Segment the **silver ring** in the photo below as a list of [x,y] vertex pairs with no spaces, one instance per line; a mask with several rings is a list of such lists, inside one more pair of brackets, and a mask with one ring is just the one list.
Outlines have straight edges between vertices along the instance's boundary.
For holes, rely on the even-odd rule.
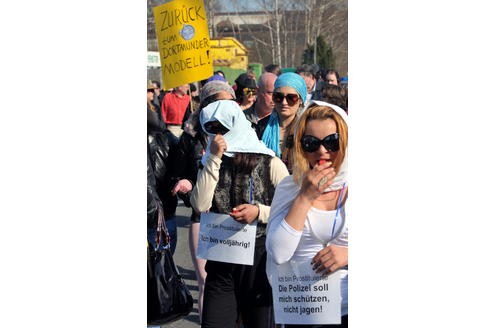
[[328,179],[327,176],[324,176],[318,183],[318,188],[319,188],[326,183],[327,183]]

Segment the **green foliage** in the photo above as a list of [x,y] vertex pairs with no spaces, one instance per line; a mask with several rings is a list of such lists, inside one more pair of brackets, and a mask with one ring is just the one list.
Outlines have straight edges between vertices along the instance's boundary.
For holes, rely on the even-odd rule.
[[[316,48],[316,64],[323,68],[331,68],[335,67],[335,57],[333,53],[332,49],[325,41],[321,35],[318,35],[316,43],[317,47]],[[308,47],[304,50],[302,59],[304,64],[311,64],[315,63],[314,58],[314,52],[315,48],[313,43],[312,45],[308,45]]]

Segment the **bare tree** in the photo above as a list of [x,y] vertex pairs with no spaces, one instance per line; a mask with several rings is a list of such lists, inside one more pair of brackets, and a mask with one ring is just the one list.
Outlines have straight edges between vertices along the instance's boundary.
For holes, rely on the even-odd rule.
[[[331,47],[336,59],[337,70],[347,70],[347,0],[309,0],[305,1],[295,0],[258,0],[254,1],[260,16],[264,16],[263,22],[256,24],[261,24],[267,33],[252,33],[252,22],[245,20],[242,14],[253,9],[248,10],[244,1],[232,0],[231,5],[234,9],[233,14],[240,18],[243,23],[242,28],[247,30],[254,42],[252,46],[260,59],[268,55],[272,63],[276,63],[286,67],[299,65],[302,58],[302,50],[312,44],[316,53],[317,38],[320,34]],[[240,26],[233,23],[232,29],[235,36]]]
[[221,11],[221,5],[219,1],[217,0],[204,0],[204,5],[206,10],[207,18],[208,22],[209,34],[212,38],[216,38],[216,30],[214,24],[216,14],[220,11]]

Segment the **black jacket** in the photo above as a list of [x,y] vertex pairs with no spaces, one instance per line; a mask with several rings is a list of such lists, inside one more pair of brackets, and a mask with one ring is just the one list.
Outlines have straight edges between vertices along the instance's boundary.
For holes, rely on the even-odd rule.
[[175,171],[174,161],[176,161],[177,146],[174,142],[175,138],[171,132],[165,129],[165,125],[162,121],[158,119],[158,114],[148,109],[148,146],[149,160],[153,171],[153,175],[156,181],[156,191],[163,204],[165,217],[166,219],[171,217],[175,212],[177,205],[177,197],[172,195],[171,191],[175,184],[178,180]]

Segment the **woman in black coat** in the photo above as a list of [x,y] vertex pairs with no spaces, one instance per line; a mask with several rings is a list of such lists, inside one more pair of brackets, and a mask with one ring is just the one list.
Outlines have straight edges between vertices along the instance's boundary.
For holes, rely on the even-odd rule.
[[[147,111],[148,163],[149,161],[148,176],[148,187],[150,184],[150,166],[155,182],[155,191],[163,205],[166,226],[171,238],[171,250],[173,254],[177,244],[177,226],[175,217],[175,213],[177,205],[177,199],[176,195],[172,193],[172,189],[177,180],[173,165],[176,155],[176,147],[173,142],[174,137],[166,128],[164,122],[158,117],[158,111],[153,110],[153,107],[148,106]],[[153,246],[154,244],[154,237],[157,225],[157,215],[148,219],[148,238]]]

